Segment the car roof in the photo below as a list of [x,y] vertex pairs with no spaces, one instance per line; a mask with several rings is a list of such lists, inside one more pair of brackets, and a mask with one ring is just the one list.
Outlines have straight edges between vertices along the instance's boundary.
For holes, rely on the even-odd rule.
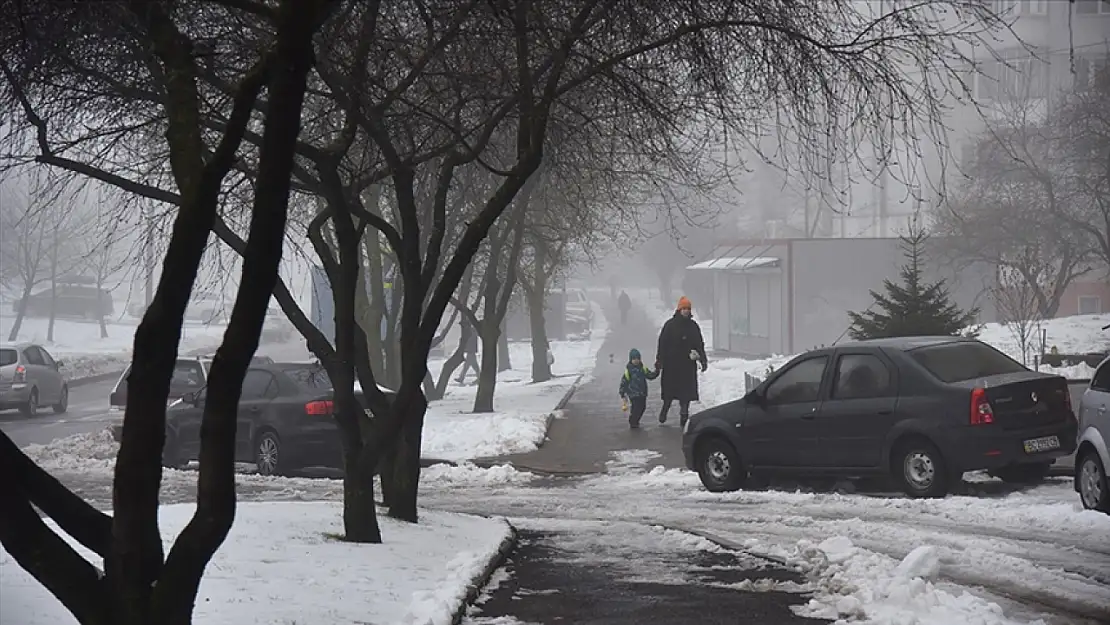
[[835,347],[839,349],[855,347],[878,347],[894,349],[902,351],[910,351],[921,348],[946,344],[963,343],[978,343],[977,340],[965,337],[951,336],[909,336],[905,337],[896,337],[872,339],[842,343]]
[[37,346],[37,343],[29,342],[17,342],[19,343],[2,342],[0,344],[0,348],[20,350],[33,345]]

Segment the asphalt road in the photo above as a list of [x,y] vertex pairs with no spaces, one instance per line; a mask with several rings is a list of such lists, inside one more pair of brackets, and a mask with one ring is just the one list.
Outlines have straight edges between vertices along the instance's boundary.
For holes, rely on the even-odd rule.
[[0,427],[19,447],[31,444],[46,444],[56,439],[101,430],[109,424],[113,416],[109,411],[109,396],[117,380],[112,380],[82,385],[70,389],[69,410],[64,414],[58,415],[48,408],[43,408],[35,417],[26,417],[17,410],[0,411]]

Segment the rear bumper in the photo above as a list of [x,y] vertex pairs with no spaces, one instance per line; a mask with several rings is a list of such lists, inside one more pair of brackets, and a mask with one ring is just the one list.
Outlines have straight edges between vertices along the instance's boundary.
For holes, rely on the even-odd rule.
[[[954,436],[952,461],[963,471],[989,470],[1015,464],[1048,463],[1071,454],[1076,450],[1077,444],[1078,425],[1073,419],[1063,423],[1020,430],[1005,430],[991,426],[968,426]],[[1061,446],[1055,450],[1033,453],[1025,453],[1023,441],[1055,435],[1059,440]]]
[[29,400],[31,388],[28,384],[10,384],[0,389],[0,408],[5,408],[19,406],[24,404]]

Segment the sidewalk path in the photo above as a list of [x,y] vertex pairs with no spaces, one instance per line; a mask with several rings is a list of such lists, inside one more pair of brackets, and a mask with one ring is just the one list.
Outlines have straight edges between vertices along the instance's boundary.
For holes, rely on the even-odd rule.
[[649,383],[648,405],[639,430],[630,430],[617,391],[630,348],[639,348],[650,367],[654,362],[659,328],[664,320],[650,320],[643,310],[634,306],[625,325],[621,324],[615,301],[600,302],[608,320],[610,332],[601,350],[591,377],[580,385],[566,406],[563,417],[553,421],[545,444],[537,451],[485,460],[494,463],[509,463],[521,470],[557,474],[596,473],[605,472],[615,465],[626,466],[630,460],[652,467],[658,465],[678,469],[684,466],[681,448],[681,432],[677,405],[673,406],[665,426],[656,421],[661,405],[658,380]]

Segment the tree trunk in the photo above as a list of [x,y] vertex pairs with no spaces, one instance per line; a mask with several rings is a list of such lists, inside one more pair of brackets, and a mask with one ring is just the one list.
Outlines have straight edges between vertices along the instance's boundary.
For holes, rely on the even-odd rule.
[[495,319],[483,320],[480,331],[481,341],[481,356],[477,392],[472,412],[479,413],[489,413],[494,411],[494,398],[496,390],[498,347],[501,331]]
[[548,381],[552,378],[551,367],[548,360],[548,340],[544,315],[545,311],[545,293],[543,281],[537,278],[535,288],[525,290],[529,314],[532,355],[532,381],[536,383]]
[[101,301],[103,290],[103,279],[102,274],[98,273],[96,286],[98,306],[97,311],[97,317],[101,339],[108,338],[108,334],[104,312],[104,307]]
[[27,309],[29,305],[29,298],[33,289],[33,283],[30,279],[26,279],[25,281],[21,299],[18,305],[14,322],[8,337],[8,342],[17,342],[22,323],[26,315]]
[[497,368],[498,373],[513,369],[512,368],[511,356],[509,346],[508,335],[506,327],[506,317],[502,316],[499,321],[499,336],[497,344],[498,349]]
[[57,304],[57,280],[58,248],[59,240],[57,228],[55,228],[52,244],[50,271],[50,282],[51,298],[47,336],[47,342],[53,343]]
[[412,523],[418,522],[417,498],[420,472],[420,456],[422,431],[428,403],[420,395],[406,410],[407,414],[403,416],[404,423],[399,437],[394,444],[393,464],[390,478],[389,517]]

